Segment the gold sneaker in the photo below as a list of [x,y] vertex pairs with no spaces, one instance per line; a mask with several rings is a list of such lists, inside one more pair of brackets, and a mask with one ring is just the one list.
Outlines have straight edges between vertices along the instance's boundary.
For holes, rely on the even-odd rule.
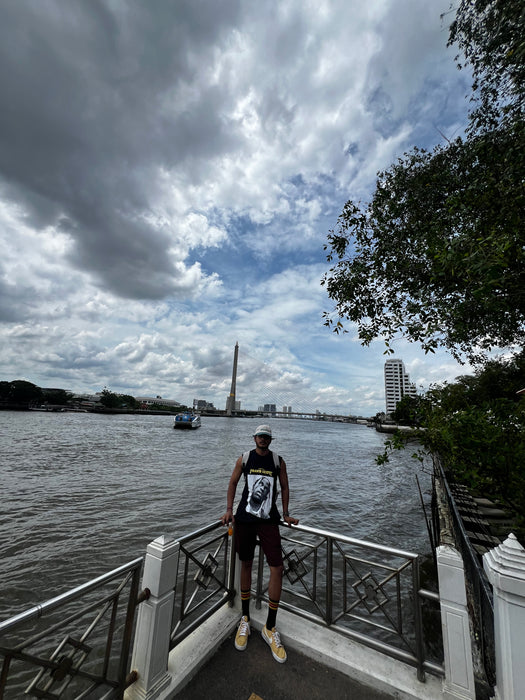
[[250,627],[250,623],[247,616],[243,616],[239,624],[235,639],[235,648],[240,651],[244,651],[247,647],[248,637],[251,632]]
[[262,629],[261,633],[264,640],[267,642],[271,649],[273,658],[280,663],[284,663],[287,659],[287,655],[283,645],[282,645],[279,633],[276,631],[275,627],[270,630],[269,631],[265,625]]

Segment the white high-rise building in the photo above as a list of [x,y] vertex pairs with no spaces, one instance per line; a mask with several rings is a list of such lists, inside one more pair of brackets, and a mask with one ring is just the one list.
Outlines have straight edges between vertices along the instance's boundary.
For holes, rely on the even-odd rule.
[[386,414],[390,414],[394,411],[398,403],[405,395],[416,396],[417,392],[415,384],[410,382],[409,376],[405,369],[403,361],[399,359],[390,359],[385,362],[384,370],[385,384]]

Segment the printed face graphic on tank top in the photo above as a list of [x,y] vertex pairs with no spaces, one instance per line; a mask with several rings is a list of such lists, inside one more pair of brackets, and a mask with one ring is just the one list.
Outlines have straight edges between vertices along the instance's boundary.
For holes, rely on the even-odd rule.
[[268,476],[259,472],[260,473],[251,473],[247,475],[248,496],[246,508],[246,512],[260,518],[267,519],[269,518],[273,500],[273,480],[272,475]]

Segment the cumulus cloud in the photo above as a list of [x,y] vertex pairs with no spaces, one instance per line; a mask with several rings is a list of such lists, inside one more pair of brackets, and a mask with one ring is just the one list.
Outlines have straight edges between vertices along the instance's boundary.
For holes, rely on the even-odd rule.
[[[0,85],[4,107],[0,114],[0,336],[5,349],[0,360],[3,379],[24,377],[41,385],[62,384],[73,390],[94,390],[106,385],[127,393],[161,393],[187,402],[200,395],[221,404],[229,388],[233,345],[239,340],[247,363],[240,369],[239,387],[253,407],[266,392],[357,412],[381,409],[383,356],[379,346],[364,350],[350,337],[335,339],[322,327],[322,311],[331,307],[318,281],[327,267],[322,244],[347,198],[366,198],[373,189],[376,173],[412,145],[431,147],[444,133],[461,129],[465,113],[466,80],[456,71],[440,16],[448,3],[422,3],[418,0],[327,1],[291,0],[255,3],[244,0],[78,2],[6,0],[0,5]],[[424,378],[450,370],[425,358],[417,371]]]

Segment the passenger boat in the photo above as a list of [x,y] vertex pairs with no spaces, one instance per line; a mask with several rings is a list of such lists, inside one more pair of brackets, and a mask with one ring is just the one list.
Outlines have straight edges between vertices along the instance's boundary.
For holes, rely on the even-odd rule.
[[176,414],[174,421],[174,429],[196,429],[201,427],[201,420],[200,415],[189,412],[184,413]]

